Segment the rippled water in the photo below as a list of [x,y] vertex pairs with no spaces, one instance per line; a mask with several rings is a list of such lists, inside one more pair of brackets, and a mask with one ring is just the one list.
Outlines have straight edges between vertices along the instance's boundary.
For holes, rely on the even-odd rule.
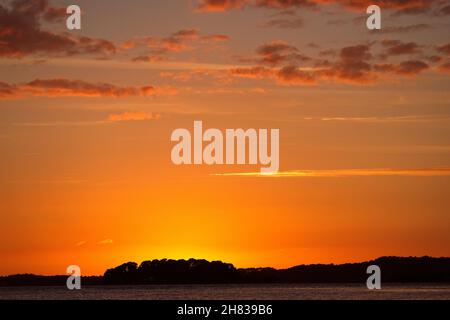
[[86,286],[79,290],[71,291],[63,287],[0,287],[0,299],[43,299],[47,300],[88,299],[100,300],[107,299],[132,300],[136,299],[157,300],[172,300],[176,299],[197,300],[226,300],[230,299],[245,300],[271,300],[275,299],[282,300],[305,300],[338,299],[352,300],[367,299],[441,299],[450,300],[450,284],[445,285],[427,284],[394,284],[384,285],[381,290],[369,290],[363,286],[354,284],[344,285],[327,284],[301,285],[294,285],[157,285],[135,286]]

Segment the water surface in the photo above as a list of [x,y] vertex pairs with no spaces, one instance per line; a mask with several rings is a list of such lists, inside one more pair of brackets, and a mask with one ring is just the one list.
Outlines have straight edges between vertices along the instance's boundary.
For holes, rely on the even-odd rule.
[[429,299],[450,300],[450,284],[385,284],[381,290],[370,290],[359,284],[281,284],[275,285],[152,285],[130,286],[82,286],[81,290],[70,291],[64,287],[0,287],[0,299],[64,300],[82,299],[97,300],[113,299],[126,300],[247,300],[317,300],[330,299],[334,300],[387,299]]

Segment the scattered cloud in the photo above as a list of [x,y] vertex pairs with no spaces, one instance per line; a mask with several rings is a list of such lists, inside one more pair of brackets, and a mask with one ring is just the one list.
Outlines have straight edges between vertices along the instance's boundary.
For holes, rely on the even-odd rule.
[[103,119],[97,120],[64,121],[33,122],[13,123],[17,126],[38,127],[56,127],[79,126],[84,126],[103,125],[116,123],[121,122],[147,121],[154,120],[159,120],[161,117],[161,115],[157,113],[146,112],[142,111],[128,111],[120,113],[112,113],[107,116]]
[[111,55],[116,52],[116,47],[112,42],[102,39],[96,39],[84,36],[78,36],[68,33],[56,33],[43,29],[42,22],[51,22],[58,21],[62,16],[62,9],[50,7],[48,0],[37,0],[33,1],[21,0],[9,1],[9,6],[0,5],[0,57],[15,58],[20,58],[31,55],[64,56],[69,56],[83,54],[91,54],[105,56]]
[[393,26],[383,27],[381,30],[382,33],[404,33],[417,32],[432,29],[432,26],[429,24],[412,24],[414,25],[400,26]]
[[441,45],[440,45],[436,47],[436,50],[441,53],[446,55],[450,56],[450,43],[445,44]]
[[369,62],[372,57],[370,50],[370,46],[365,44],[360,45],[350,46],[341,49],[338,61],[327,70],[325,70],[325,75],[331,76],[346,81],[364,83],[372,81],[373,77],[370,72],[371,68]]
[[445,15],[450,15],[450,4],[445,6],[444,6],[438,9],[438,10],[437,14],[440,15],[447,16]]
[[21,84],[11,84],[0,82],[0,98],[15,98],[29,95],[34,96],[57,97],[114,97],[118,98],[120,97],[143,96],[141,97],[160,95],[175,95],[179,92],[176,88],[168,87],[160,87],[156,88],[152,86],[144,86],[140,87],[128,86],[119,86],[107,83],[94,83],[81,80],[75,80],[60,78],[55,79],[37,79],[27,83]]
[[232,78],[230,78],[229,74],[222,69],[201,68],[197,69],[194,68],[190,70],[176,71],[164,71],[160,73],[160,77],[169,79],[173,81],[186,82],[190,82],[203,80],[207,78],[211,79],[212,78],[216,84],[224,85],[232,83]]
[[260,64],[274,66],[278,65],[282,63],[299,63],[311,60],[305,55],[301,54],[297,48],[282,41],[275,41],[270,43],[264,44],[258,47],[256,50],[258,57],[255,61]]
[[224,34],[212,34],[202,35],[198,29],[184,29],[176,32],[165,38],[149,37],[136,37],[123,43],[121,47],[122,49],[127,50],[144,47],[148,52],[132,58],[132,61],[139,62],[156,62],[166,60],[169,53],[176,53],[188,50],[192,50],[194,45],[208,45],[208,46],[223,42],[229,41],[230,37]]
[[385,72],[394,73],[399,75],[412,76],[416,75],[425,70],[429,69],[429,65],[422,61],[418,60],[409,60],[396,64],[380,64],[374,65],[374,70],[381,72]]
[[0,98],[6,98],[15,96],[16,92],[17,94],[17,90],[16,86],[3,82],[0,81]]
[[369,117],[345,117],[341,116],[331,117],[319,117],[321,118],[309,117],[303,119],[305,120],[314,120],[336,122],[362,122],[366,123],[393,122],[425,122],[446,121],[450,120],[450,116],[442,115],[415,115],[413,116],[399,116]]
[[439,70],[446,73],[450,73],[450,60],[445,63],[444,63],[439,66]]
[[[323,80],[335,80],[340,82],[367,83],[374,80],[374,76],[371,72],[371,65],[367,62],[372,58],[369,45],[358,45],[341,48],[338,58],[335,62],[324,61],[316,61],[316,67],[299,67],[295,64],[290,63],[278,69],[261,66],[251,67],[235,68],[230,71],[233,76],[258,79],[269,78],[275,79],[280,83],[286,85],[313,84]],[[261,62],[266,62],[273,65],[292,60],[291,53],[283,55],[278,52],[295,52],[292,48],[284,44],[280,46],[268,47],[264,47],[266,54]],[[295,60],[299,60],[298,54],[294,53]],[[311,58],[299,58],[308,62]]]
[[217,88],[199,89],[192,89],[189,91],[196,94],[207,95],[232,94],[235,95],[245,95],[254,94],[258,95],[262,94],[266,94],[270,91],[269,90],[264,88],[259,87],[245,88],[239,89],[241,88],[225,87],[215,87]]
[[[236,9],[242,9],[246,7],[255,7],[275,9],[301,9],[306,8],[313,9],[317,9],[324,6],[333,5],[338,5],[348,10],[363,10],[373,4],[378,5],[384,9],[388,10],[392,10],[397,14],[418,14],[430,12],[431,9],[439,5],[439,0],[198,0],[197,10],[203,12],[221,12]],[[444,13],[450,10],[446,7],[439,9]]]
[[162,61],[166,59],[165,56],[164,56],[160,54],[148,54],[150,55],[145,55],[137,56],[133,58],[132,59],[133,62],[152,62],[150,63],[158,62]]
[[327,25],[335,26],[339,26],[346,25],[348,22],[348,20],[340,19],[333,19],[328,21],[327,20]]
[[79,247],[84,245],[88,242],[86,241],[82,240],[84,241],[79,241],[78,244],[77,242],[75,246],[78,247]]
[[289,85],[304,84],[302,85],[308,84],[312,84],[316,83],[317,79],[315,73],[308,71],[304,71],[295,66],[291,65],[292,66],[286,66],[280,69],[276,74],[278,82]]
[[304,22],[302,18],[278,18],[274,19],[271,19],[264,24],[264,27],[273,27],[283,29],[299,29],[304,27]]
[[[232,77],[254,79],[271,79],[282,85],[306,85],[317,84],[324,81],[331,82],[363,85],[376,83],[383,79],[388,79],[388,75],[414,77],[427,70],[436,70],[431,66],[442,61],[442,57],[437,55],[424,52],[425,46],[412,42],[403,42],[399,40],[384,40],[380,42],[375,41],[343,47],[339,49],[329,49],[321,51],[315,56],[301,54],[297,47],[281,41],[274,41],[257,47],[256,54],[253,58],[240,59],[246,62],[252,62],[256,65],[232,68],[228,71]],[[446,44],[435,47],[437,51],[443,54],[450,54],[450,45]],[[439,67],[441,71],[447,70],[447,63]],[[398,57],[408,56],[402,61],[398,61]],[[389,61],[392,57],[396,57],[395,62]],[[377,54],[377,50],[382,53]],[[380,46],[376,46],[379,42]]]
[[113,240],[111,239],[103,239],[105,240],[98,241],[97,244],[100,245],[109,245],[113,244]]
[[152,120],[156,120],[160,119],[160,114],[156,114],[147,112],[122,112],[124,113],[115,114],[111,114],[107,117],[106,121],[109,122],[118,122],[137,121]]
[[141,88],[133,87],[122,87],[106,83],[92,83],[81,80],[59,79],[37,79],[22,86],[25,91],[38,96],[74,96],[97,97],[113,97],[136,96],[149,96],[154,95],[154,88],[151,86],[139,87]]
[[391,176],[412,177],[427,177],[450,176],[450,168],[429,168],[407,169],[400,169],[383,168],[379,169],[346,169],[324,170],[300,170],[282,171],[275,173],[248,172],[240,173],[229,173],[213,174],[217,176],[236,176],[259,177],[287,177],[310,178],[333,178],[356,177],[387,177]]
[[383,39],[382,44],[386,49],[386,54],[389,55],[397,55],[414,54],[421,53],[421,46],[414,42],[408,42],[406,43],[399,40],[384,40]]
[[220,12],[229,10],[233,9],[242,8],[249,4],[251,2],[248,0],[201,0],[197,8],[199,11],[206,12]]
[[275,76],[276,74],[276,70],[260,66],[255,66],[253,67],[242,67],[234,68],[230,69],[230,74],[237,77],[253,79],[260,79],[271,78]]
[[211,34],[213,35],[209,35],[203,36],[202,35],[201,40],[208,43],[215,42],[230,41],[231,39],[228,35],[222,34]]

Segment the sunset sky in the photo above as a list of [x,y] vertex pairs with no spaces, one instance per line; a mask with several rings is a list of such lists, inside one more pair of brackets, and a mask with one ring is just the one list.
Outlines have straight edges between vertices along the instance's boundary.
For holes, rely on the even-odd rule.
[[[272,266],[281,268],[306,263],[335,263],[361,261],[387,255],[450,256],[450,0],[181,0],[159,1],[82,0],[1,0],[0,5],[0,275],[20,273],[65,274],[67,265],[80,265],[83,275],[102,274],[105,269],[126,262],[165,258],[193,258],[218,259],[242,267]],[[280,173],[261,177],[258,165],[175,166],[170,160],[172,131],[180,127],[192,130],[194,120],[202,120],[205,128],[280,128]],[[77,3],[82,9],[82,30],[66,30],[66,6]],[[366,26],[366,7],[377,3],[382,8],[382,30],[369,31]]]

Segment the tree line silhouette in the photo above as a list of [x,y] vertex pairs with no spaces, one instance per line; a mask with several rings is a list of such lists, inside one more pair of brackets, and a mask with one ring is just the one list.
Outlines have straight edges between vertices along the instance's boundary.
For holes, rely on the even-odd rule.
[[[381,269],[382,282],[433,282],[450,283],[450,258],[414,257],[382,257],[374,260],[360,263],[300,265],[286,269],[262,268],[253,268],[237,269],[231,264],[218,261],[209,261],[200,259],[178,260],[168,259],[145,261],[139,265],[134,262],[129,262],[107,270],[103,276],[82,277],[82,285],[128,285],[151,284],[196,284],[283,283],[365,283],[368,276],[366,270],[369,265],[378,265]],[[0,277],[0,286],[37,285],[65,285],[67,276],[39,276],[27,274]]]

